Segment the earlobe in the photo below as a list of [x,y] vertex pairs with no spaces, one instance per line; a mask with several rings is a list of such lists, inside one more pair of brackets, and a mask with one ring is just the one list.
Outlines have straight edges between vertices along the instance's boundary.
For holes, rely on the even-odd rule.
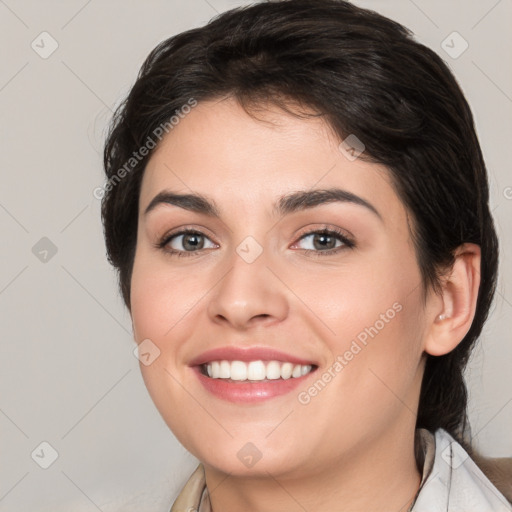
[[455,260],[451,270],[442,282],[441,300],[442,304],[441,308],[434,312],[425,338],[424,349],[429,355],[437,356],[449,353],[460,343],[471,327],[475,313],[480,281],[480,273],[481,251],[478,245],[470,243],[465,243],[458,247],[454,254]]

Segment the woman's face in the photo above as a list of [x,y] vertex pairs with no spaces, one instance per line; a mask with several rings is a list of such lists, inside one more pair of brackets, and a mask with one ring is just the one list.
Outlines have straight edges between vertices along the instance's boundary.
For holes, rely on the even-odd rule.
[[[250,117],[233,99],[200,103],[167,134],[148,163],[141,187],[137,244],[131,286],[131,309],[135,338],[143,353],[140,365],[147,388],[160,413],[181,443],[206,465],[231,474],[293,475],[327,467],[392,439],[398,444],[413,432],[423,367],[423,352],[428,310],[423,307],[420,275],[404,209],[383,166],[363,162],[356,153],[343,151],[323,120],[295,118],[275,108],[256,114],[263,122]],[[213,205],[209,211],[200,200],[178,200],[170,195],[196,195]],[[201,363],[211,363],[212,377]],[[323,196],[316,191],[339,190]]]

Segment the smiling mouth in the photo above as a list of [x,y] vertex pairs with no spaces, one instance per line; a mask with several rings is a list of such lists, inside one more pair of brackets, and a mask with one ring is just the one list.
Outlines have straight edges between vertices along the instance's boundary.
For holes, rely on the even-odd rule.
[[312,364],[304,365],[274,360],[266,361],[258,360],[247,362],[236,360],[231,361],[225,360],[219,360],[202,364],[199,366],[201,374],[212,379],[217,379],[229,382],[266,382],[280,380],[296,379],[304,376],[316,370],[317,366]]

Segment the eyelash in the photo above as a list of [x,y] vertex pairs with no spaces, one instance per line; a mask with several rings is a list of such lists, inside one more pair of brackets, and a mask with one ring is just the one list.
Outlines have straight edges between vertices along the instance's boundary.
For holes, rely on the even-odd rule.
[[[295,243],[300,241],[308,236],[316,234],[322,235],[333,236],[340,240],[343,244],[342,246],[335,248],[322,251],[307,249],[301,249],[310,256],[317,257],[327,256],[336,254],[343,250],[354,248],[356,246],[355,242],[347,237],[340,229],[324,227],[319,229],[310,231],[303,233]],[[164,251],[171,256],[186,257],[199,255],[202,250],[194,251],[185,251],[170,249],[166,248],[167,244],[176,237],[183,235],[196,235],[208,238],[205,234],[199,231],[191,229],[185,229],[183,230],[169,235],[165,235],[162,239],[155,244],[155,247]]]

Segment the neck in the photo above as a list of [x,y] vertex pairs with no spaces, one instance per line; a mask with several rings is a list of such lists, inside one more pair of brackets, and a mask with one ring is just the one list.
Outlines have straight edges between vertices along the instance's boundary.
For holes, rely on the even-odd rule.
[[279,510],[283,512],[297,512],[303,510],[322,510],[322,512],[339,512],[361,510],[368,512],[387,510],[402,512],[408,511],[417,493],[421,479],[414,454],[414,426],[407,425],[407,429],[396,429],[386,435],[380,435],[365,445],[364,450],[358,449],[357,456],[351,455],[333,459],[329,465],[322,465],[322,470],[309,473],[301,471],[300,476],[289,473],[285,475],[269,472],[256,478],[245,476],[231,476],[205,465],[206,484],[209,490],[212,512],[268,512],[268,510]]

